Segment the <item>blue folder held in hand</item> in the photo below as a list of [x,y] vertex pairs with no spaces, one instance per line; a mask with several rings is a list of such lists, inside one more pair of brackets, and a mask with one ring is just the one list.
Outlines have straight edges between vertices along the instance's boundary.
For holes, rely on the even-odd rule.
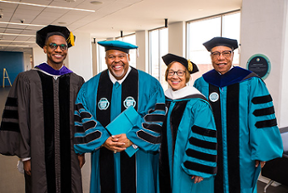
[[[125,134],[133,128],[133,125],[135,125],[138,117],[139,117],[139,115],[132,105],[130,106],[120,114],[111,122],[106,127],[106,128],[112,135],[116,135],[125,133]],[[139,149],[137,148],[135,149],[131,146],[125,150],[129,157],[133,156],[135,152]]]

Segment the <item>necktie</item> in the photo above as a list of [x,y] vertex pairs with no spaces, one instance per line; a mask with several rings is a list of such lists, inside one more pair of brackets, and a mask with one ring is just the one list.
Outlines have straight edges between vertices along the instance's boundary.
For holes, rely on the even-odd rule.
[[116,89],[120,86],[119,82],[116,81],[115,83],[115,87]]

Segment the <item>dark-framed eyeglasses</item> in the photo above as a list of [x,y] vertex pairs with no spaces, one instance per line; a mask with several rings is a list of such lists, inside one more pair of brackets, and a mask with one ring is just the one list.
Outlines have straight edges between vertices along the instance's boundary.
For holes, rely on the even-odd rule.
[[223,57],[227,58],[231,56],[232,50],[225,50],[227,51],[217,52],[219,51],[211,52],[211,55],[213,58],[220,57],[221,53]]
[[67,44],[62,44],[50,43],[49,46],[52,50],[54,50],[58,48],[58,45],[62,51],[67,50],[68,47]]
[[178,77],[183,77],[185,73],[185,71],[179,71],[181,70],[176,71],[170,70],[168,72],[168,76],[174,76],[175,73]]

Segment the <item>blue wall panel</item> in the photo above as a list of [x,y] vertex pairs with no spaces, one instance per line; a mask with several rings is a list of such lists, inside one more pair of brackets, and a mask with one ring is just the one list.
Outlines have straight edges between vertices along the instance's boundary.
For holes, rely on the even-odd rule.
[[[1,88],[3,84],[3,70],[5,67],[7,71],[12,85],[16,77],[19,73],[24,71],[24,59],[23,52],[8,52],[0,51],[0,63],[1,81]],[[5,86],[9,86],[9,83],[7,79],[5,79]]]

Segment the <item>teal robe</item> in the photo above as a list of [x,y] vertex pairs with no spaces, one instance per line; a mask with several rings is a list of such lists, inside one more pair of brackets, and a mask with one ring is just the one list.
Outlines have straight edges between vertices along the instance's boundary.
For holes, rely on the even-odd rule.
[[[161,85],[156,79],[144,72],[132,68],[130,72],[121,85],[112,84],[108,74],[108,70],[102,72],[85,83],[80,90],[76,100],[75,121],[75,144],[74,146],[76,153],[82,154],[88,152],[92,153],[91,158],[91,173],[90,192],[93,193],[122,193],[153,193],[157,191],[158,183],[158,164],[160,141],[162,127],[162,123],[165,118],[165,97]],[[136,153],[130,158],[125,151],[115,154],[111,151],[101,146],[107,139],[110,135],[106,127],[114,119],[123,111],[132,105],[138,113],[136,122],[133,124],[133,128],[126,133],[128,139],[138,146]],[[123,125],[121,124],[118,129],[122,129]]]
[[283,150],[283,146],[274,111],[272,99],[263,80],[254,73],[239,67],[234,67],[228,72],[221,76],[216,70],[211,70],[195,81],[194,86],[208,98],[213,110],[217,128],[218,148],[218,170],[215,179],[215,193],[257,193],[257,181],[261,167],[255,168],[255,160],[266,161],[282,156]]
[[[192,87],[187,87],[185,91],[191,89],[192,94],[175,99],[171,99],[166,96],[166,105],[168,109],[167,116],[164,126],[166,130],[162,133],[162,143],[160,153],[160,193],[198,193],[202,192],[209,193],[214,193],[214,177],[216,173],[217,146],[216,129],[212,110],[206,98],[197,91],[192,90]],[[195,184],[193,179],[190,178],[193,176],[199,176],[204,178],[204,180]]]

